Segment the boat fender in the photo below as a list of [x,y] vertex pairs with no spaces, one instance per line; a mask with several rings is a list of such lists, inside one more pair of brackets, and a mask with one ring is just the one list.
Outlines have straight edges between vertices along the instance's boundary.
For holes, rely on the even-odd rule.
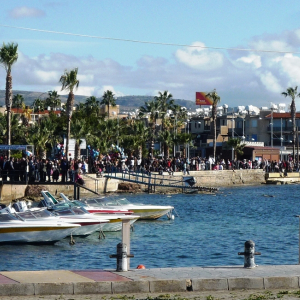
[[69,244],[72,245],[74,245],[76,243],[74,239],[73,238],[72,234],[71,232],[70,240]]
[[136,269],[146,269],[144,265],[140,264],[141,265],[138,265]]

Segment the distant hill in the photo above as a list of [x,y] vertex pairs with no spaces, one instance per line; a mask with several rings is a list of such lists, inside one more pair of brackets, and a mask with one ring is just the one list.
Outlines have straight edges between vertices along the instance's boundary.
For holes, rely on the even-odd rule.
[[[122,97],[118,97],[116,102],[120,107],[120,112],[127,111],[133,111],[138,108],[144,105],[146,101],[154,100],[152,96],[124,96]],[[25,104],[29,106],[33,104],[34,100],[38,98],[44,99],[47,97],[47,93],[14,90],[13,93],[14,95],[19,94],[23,96],[25,101]],[[197,107],[194,101],[179,99],[174,99],[175,103],[182,106],[187,108],[189,110],[195,110]],[[75,93],[75,105],[81,102],[84,103],[88,96],[76,95]],[[5,106],[5,90],[0,90],[0,106]],[[62,102],[67,102],[67,96],[63,94],[60,98]]]

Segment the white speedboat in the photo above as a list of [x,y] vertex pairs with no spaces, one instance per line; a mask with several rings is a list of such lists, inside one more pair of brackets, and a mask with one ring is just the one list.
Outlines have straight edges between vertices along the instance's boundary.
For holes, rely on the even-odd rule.
[[54,243],[61,240],[70,235],[77,228],[81,225],[66,223],[59,219],[46,221],[29,221],[31,220],[23,221],[8,213],[4,213],[0,215],[0,243],[32,243],[45,244]]
[[87,236],[95,232],[100,230],[104,224],[109,222],[109,220],[105,218],[94,218],[87,212],[80,208],[66,208],[58,210],[49,211],[45,208],[34,208],[28,209],[24,208],[24,205],[19,202],[14,204],[14,207],[22,205],[23,208],[22,211],[16,212],[14,213],[16,217],[20,218],[22,220],[29,220],[34,221],[49,220],[62,219],[65,223],[76,224],[82,225],[72,231],[72,236]]
[[171,215],[174,208],[173,206],[155,205],[138,204],[129,202],[126,198],[114,197],[102,197],[97,198],[83,199],[82,202],[88,205],[95,207],[110,207],[114,208],[125,209],[131,211],[140,216],[139,220],[140,219],[157,219],[167,214]]
[[58,211],[74,207],[78,210],[81,208],[83,210],[93,218],[100,220],[107,220],[109,221],[99,226],[99,230],[104,232],[109,231],[120,231],[122,228],[122,220],[130,220],[131,226],[139,217],[139,215],[136,215],[131,211],[121,209],[107,208],[104,209],[100,208],[92,208],[85,204],[80,201],[70,201],[65,195],[61,193],[63,200],[59,202],[49,191],[42,191],[43,199],[39,204],[40,207],[46,207],[52,211]]
[[40,202],[39,206],[42,207],[46,207],[50,208],[54,206],[55,205],[67,205],[78,206],[82,207],[86,210],[91,213],[102,214],[115,214],[130,215],[134,212],[127,209],[123,209],[119,207],[112,207],[108,206],[108,205],[104,207],[100,206],[95,206],[89,205],[78,200],[69,200],[69,198],[62,193],[59,193],[63,200],[59,201],[48,191],[42,191],[43,200]]

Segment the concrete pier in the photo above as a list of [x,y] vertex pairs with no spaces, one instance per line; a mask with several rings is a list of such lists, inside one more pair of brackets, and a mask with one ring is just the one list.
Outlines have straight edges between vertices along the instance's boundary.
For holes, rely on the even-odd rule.
[[146,295],[150,293],[183,293],[211,291],[226,291],[257,290],[262,291],[276,289],[294,289],[296,290],[300,288],[300,265],[269,265],[267,266],[261,266],[251,269],[247,269],[241,266],[199,267],[174,268],[152,269],[135,269],[124,272],[117,272],[114,270],[59,270],[37,271],[8,271],[0,272],[0,296],[66,295],[107,294],[122,294],[139,293]]

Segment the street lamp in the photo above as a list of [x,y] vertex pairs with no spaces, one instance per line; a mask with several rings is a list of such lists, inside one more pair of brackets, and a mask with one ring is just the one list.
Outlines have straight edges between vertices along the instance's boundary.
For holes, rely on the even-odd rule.
[[280,150],[280,159],[282,163],[282,158],[283,144],[282,128],[282,117],[281,119],[281,134],[280,141],[281,145]]
[[242,117],[243,122],[242,125],[243,135],[242,136],[242,140],[245,141],[245,117]]
[[271,128],[271,148],[273,148],[273,108],[271,111],[271,120],[270,124]]
[[[234,114],[232,110],[232,140],[234,137]],[[234,148],[232,145],[232,162],[234,159]]]
[[172,117],[174,120],[174,126],[173,135],[174,139],[173,148],[173,157],[175,157],[176,150],[175,139],[177,132],[177,113],[175,112],[173,112],[173,116]]
[[[189,142],[186,146],[186,156],[189,161]],[[187,125],[187,132],[189,135],[189,121],[190,121],[188,118],[186,123]]]

